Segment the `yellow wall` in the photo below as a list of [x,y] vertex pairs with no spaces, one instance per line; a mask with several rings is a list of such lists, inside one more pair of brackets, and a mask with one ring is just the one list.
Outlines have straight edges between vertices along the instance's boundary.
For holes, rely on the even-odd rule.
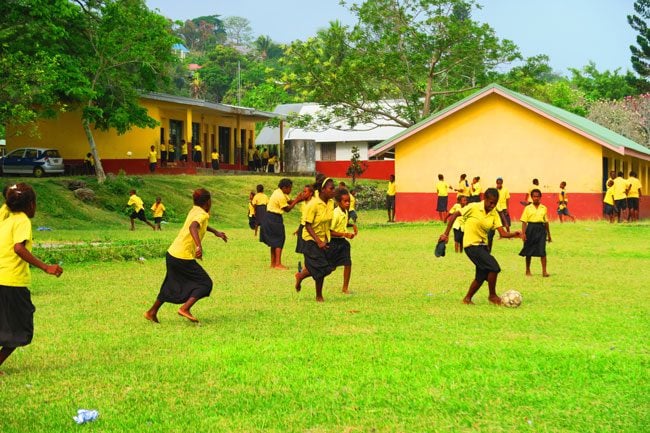
[[527,192],[533,178],[539,178],[542,191],[557,191],[560,182],[566,180],[569,191],[578,192],[600,192],[602,181],[602,162],[603,152],[601,146],[533,112],[498,95],[491,94],[397,144],[395,162],[396,180],[400,192],[433,192],[438,173],[443,173],[446,181],[453,186],[457,184],[460,174],[466,173],[470,182],[473,176],[480,176],[483,188],[494,186],[496,177],[503,177],[505,186],[512,192]]
[[[160,126],[152,129],[134,128],[122,136],[112,130],[105,132],[93,130],[93,134],[101,159],[127,159],[127,152],[131,151],[134,159],[143,159],[148,157],[149,148],[152,144],[159,150],[161,127],[165,129],[165,140],[169,141],[169,119],[181,120],[184,125],[184,139],[189,142],[191,138],[191,122],[201,123],[201,133],[199,140],[203,148],[203,157],[205,161],[210,161],[210,135],[215,133],[215,141],[218,146],[218,126],[231,128],[230,161],[223,161],[227,163],[234,163],[234,153],[235,139],[234,128],[238,127],[238,121],[235,115],[228,115],[210,110],[173,103],[146,99],[140,102],[148,110],[149,115],[160,122]],[[20,147],[32,146],[57,148],[64,159],[82,159],[89,151],[89,145],[82,126],[79,112],[61,113],[56,119],[40,121],[38,125],[39,137],[33,137],[27,130],[18,136],[12,136],[7,139],[7,151]],[[241,129],[246,129],[247,139],[254,140],[255,122],[243,117],[239,121]],[[204,132],[208,132],[208,145],[204,144]],[[246,147],[248,143],[241,144]]]

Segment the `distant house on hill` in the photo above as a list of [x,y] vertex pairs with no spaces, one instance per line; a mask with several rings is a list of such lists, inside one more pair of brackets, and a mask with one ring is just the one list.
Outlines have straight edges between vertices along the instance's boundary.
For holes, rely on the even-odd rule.
[[[225,169],[246,170],[245,151],[248,146],[255,144],[255,128],[257,122],[264,122],[276,117],[275,114],[244,107],[213,103],[203,100],[150,92],[141,96],[140,104],[147,109],[149,116],[160,122],[157,128],[133,128],[121,136],[113,129],[106,131],[92,130],[105,172],[118,173],[121,169],[130,174],[139,173],[148,173],[148,157],[150,146],[154,146],[160,158],[163,143],[174,150],[166,169],[157,171],[174,173],[183,172],[192,173],[196,171],[195,164],[180,164],[181,140],[202,146],[202,159],[198,167],[210,166],[212,148],[218,149],[221,168]],[[39,137],[34,137],[26,131],[22,134],[12,134],[7,144],[7,151],[20,147],[34,146],[58,149],[67,165],[80,165],[90,148],[82,126],[80,111],[60,113],[55,119],[45,119],[38,122]],[[34,129],[32,125],[24,128],[28,130]]]
[[[262,129],[256,140],[256,146],[278,146],[282,137],[284,144],[285,170],[289,172],[307,172],[318,171],[333,177],[342,178],[346,177],[345,173],[349,165],[353,146],[359,149],[360,158],[367,165],[367,169],[361,178],[374,179],[387,179],[394,169],[394,162],[390,159],[379,158],[370,160],[368,156],[368,149],[406,128],[394,126],[378,126],[374,124],[364,124],[350,128],[344,121],[338,121],[327,127],[316,129],[306,129],[284,124],[281,138],[280,127],[266,126]],[[292,114],[317,116],[324,108],[317,103],[279,104],[273,112],[279,115],[286,116]]]
[[172,46],[172,52],[177,55],[180,59],[184,59],[189,53],[189,50],[183,44],[177,43]]
[[[519,203],[525,198],[533,178],[539,178],[543,199],[551,216],[555,215],[560,181],[567,181],[570,211],[579,218],[601,218],[603,191],[610,170],[623,171],[627,177],[630,171],[636,171],[642,184],[641,216],[650,217],[650,200],[648,196],[650,185],[650,150],[604,127],[582,117],[495,84],[493,84],[440,111],[370,149],[369,157],[394,156],[397,192],[396,201],[396,219],[405,221],[434,219],[437,214],[435,210],[437,174],[442,173],[448,183],[455,186],[460,174],[466,173],[469,179],[480,175],[483,190],[494,185],[497,177],[502,177],[511,194],[510,211],[513,220],[519,218],[523,208]],[[455,202],[455,194],[451,194],[450,205]]]

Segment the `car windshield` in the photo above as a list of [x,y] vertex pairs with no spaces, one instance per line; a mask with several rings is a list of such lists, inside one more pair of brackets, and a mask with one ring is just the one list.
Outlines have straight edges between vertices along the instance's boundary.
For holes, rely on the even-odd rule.
[[60,154],[59,154],[58,150],[52,149],[48,149],[43,152],[42,157],[59,158],[60,158]]
[[25,149],[20,149],[13,151],[6,155],[7,158],[11,158],[9,157],[16,158],[22,158],[24,154]]

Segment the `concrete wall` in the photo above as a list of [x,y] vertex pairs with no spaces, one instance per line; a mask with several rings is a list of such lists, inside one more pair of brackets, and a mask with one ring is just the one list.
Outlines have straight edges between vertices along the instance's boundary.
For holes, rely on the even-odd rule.
[[316,170],[315,163],[316,143],[312,140],[286,140],[284,143],[284,152],[285,150],[284,160],[285,164],[284,169],[285,172],[313,172]]

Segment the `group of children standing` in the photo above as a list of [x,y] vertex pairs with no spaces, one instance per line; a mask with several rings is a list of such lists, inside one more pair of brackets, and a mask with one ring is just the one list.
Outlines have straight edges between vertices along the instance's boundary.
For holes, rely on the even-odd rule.
[[[270,247],[270,267],[274,269],[288,269],[282,263],[282,253],[286,239],[283,214],[290,211],[298,204],[302,205],[300,223],[294,234],[297,239],[295,252],[304,255],[304,268],[299,262],[295,286],[296,291],[300,292],[302,280],[311,276],[315,280],[317,302],[324,302],[323,291],[324,278],[340,265],[344,267],[343,293],[349,293],[349,285],[352,264],[348,239],[354,238],[358,232],[354,207],[355,198],[342,181],[336,189],[334,180],[319,174],[314,183],[305,185],[300,193],[293,199],[289,197],[294,183],[288,178],[282,178],[270,198],[265,195],[263,185],[257,185],[257,193],[251,192],[249,196],[249,225],[256,235],[259,229],[260,241]],[[348,232],[348,227],[352,228],[354,232]]]
[[638,221],[639,215],[639,203],[641,195],[641,184],[635,171],[630,171],[628,178],[624,180],[624,174],[622,170],[617,172],[612,170],[606,183],[607,189],[604,198],[604,213],[612,224],[616,218],[617,222],[626,221],[631,222]]

